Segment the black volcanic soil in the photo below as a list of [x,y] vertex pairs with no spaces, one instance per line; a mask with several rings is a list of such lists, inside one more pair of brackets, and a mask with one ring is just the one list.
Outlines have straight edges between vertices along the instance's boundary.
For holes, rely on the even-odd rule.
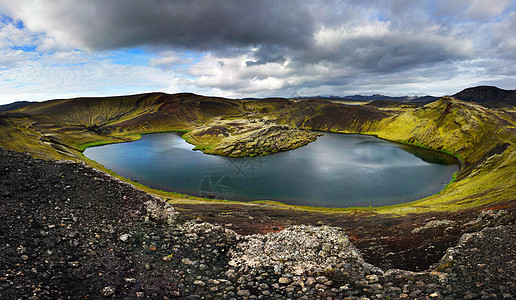
[[[228,251],[237,241],[217,233],[198,235],[171,228],[159,220],[148,219],[145,203],[151,201],[161,204],[153,197],[103,173],[81,164],[64,162],[60,163],[36,160],[25,154],[0,150],[0,299],[55,299],[102,298],[131,299],[218,298],[213,287],[203,285],[207,278],[217,278],[227,269]],[[308,212],[291,209],[274,209],[256,205],[212,205],[190,204],[175,205],[185,219],[199,219],[221,224],[242,234],[262,233],[280,230],[291,224],[324,224],[345,228],[351,240],[363,254],[366,261],[385,270],[392,268],[411,270],[425,270],[438,262],[448,247],[455,246],[463,233],[479,231],[483,228],[506,225],[504,231],[495,231],[490,235],[492,239],[478,242],[463,255],[457,255],[457,264],[448,268],[451,286],[426,285],[428,291],[441,291],[433,298],[438,299],[447,292],[446,300],[464,296],[468,299],[514,299],[516,268],[514,262],[515,240],[514,227],[509,226],[515,222],[514,202],[490,209],[456,213],[429,214],[400,217],[358,214],[352,215]],[[404,284],[400,278],[399,289],[396,282],[382,283],[385,287],[384,294],[392,293],[413,299],[425,290],[420,282]],[[189,266],[191,261],[203,262],[198,269]],[[423,227],[445,220],[446,225]],[[320,297],[332,294],[326,290]]]
[[[279,231],[287,226],[300,224],[321,225],[326,225],[344,228],[353,244],[361,251],[366,261],[385,270],[392,268],[415,271],[421,271],[426,270],[438,261],[444,254],[447,248],[454,246],[463,234],[481,230],[485,225],[494,226],[514,222],[515,216],[509,216],[495,220],[488,215],[478,222],[472,225],[472,221],[476,221],[481,211],[489,211],[489,208],[480,209],[463,212],[443,213],[410,214],[403,217],[397,217],[386,215],[357,213],[353,214],[309,212],[300,210],[279,208],[275,209],[259,205],[241,205],[237,204],[219,205],[195,204],[174,204],[175,208],[180,211],[184,219],[192,219],[199,218],[207,222],[221,224],[241,234],[262,234],[273,231]],[[422,226],[431,220],[449,220],[455,222],[454,227],[441,226],[412,233],[414,229]],[[496,206],[496,209],[504,209],[514,211],[514,201],[509,204]]]
[[[192,259],[205,253],[198,244],[219,244],[218,250],[222,252],[229,246],[217,236],[205,237],[196,242],[186,238],[183,232],[172,230],[159,222],[146,219],[147,214],[144,202],[156,201],[153,197],[111,177],[81,164],[69,163],[58,163],[36,160],[25,154],[0,150],[0,299],[72,299],[85,298],[96,299],[114,295],[118,299],[141,298],[162,299],[179,297],[189,290],[184,285],[184,271],[177,267],[181,259],[188,257]],[[211,267],[216,270],[216,261]],[[181,248],[173,247],[181,244]]]

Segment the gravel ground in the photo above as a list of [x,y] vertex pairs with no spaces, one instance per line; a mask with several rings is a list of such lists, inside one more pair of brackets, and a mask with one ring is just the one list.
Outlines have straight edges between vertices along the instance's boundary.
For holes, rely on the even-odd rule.
[[[351,243],[344,229],[327,226],[291,226],[282,231],[259,235],[240,235],[224,227],[196,220],[184,221],[172,207],[130,185],[82,164],[36,160],[25,154],[0,150],[0,299],[290,299],[514,299],[516,294],[516,229],[513,210],[483,211],[470,225],[476,224],[480,231],[463,235],[456,246],[448,249],[442,259],[426,271],[413,272],[394,269],[384,270],[367,263],[358,249]],[[454,225],[446,220],[431,220],[422,228],[414,229],[417,234],[435,227]]]

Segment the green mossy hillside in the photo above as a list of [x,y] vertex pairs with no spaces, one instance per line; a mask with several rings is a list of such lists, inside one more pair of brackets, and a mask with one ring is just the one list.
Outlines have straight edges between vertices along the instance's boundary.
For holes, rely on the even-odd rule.
[[384,119],[374,125],[367,133],[389,140],[408,143],[439,150],[445,150],[459,157],[462,161],[462,169],[456,176],[455,180],[442,192],[437,195],[424,199],[413,205],[412,209],[416,207],[426,208],[431,205],[436,209],[453,209],[458,207],[477,206],[488,203],[513,201],[516,194],[516,147],[515,124],[508,121],[510,117],[504,111],[487,109],[477,104],[461,101],[448,97],[444,97],[437,101],[416,109],[405,112],[399,115]]
[[[35,157],[47,159],[64,159],[91,162],[80,153],[88,146],[137,140],[144,133],[171,131],[189,132],[218,121],[266,119],[279,126],[286,125],[292,128],[347,133],[356,133],[374,135],[387,140],[411,144],[450,153],[462,159],[462,167],[455,180],[439,194],[407,204],[372,209],[380,213],[404,213],[441,210],[453,210],[514,202],[516,193],[516,130],[514,112],[503,109],[489,109],[476,104],[445,97],[424,106],[382,110],[372,106],[339,104],[326,101],[309,100],[296,102],[279,98],[255,100],[236,100],[187,94],[174,94],[153,93],[116,97],[65,99],[32,104],[20,109],[0,114],[0,145],[5,149],[30,153]],[[219,140],[215,139],[197,145],[202,149],[214,149],[221,145]],[[195,144],[189,133],[184,137]]]

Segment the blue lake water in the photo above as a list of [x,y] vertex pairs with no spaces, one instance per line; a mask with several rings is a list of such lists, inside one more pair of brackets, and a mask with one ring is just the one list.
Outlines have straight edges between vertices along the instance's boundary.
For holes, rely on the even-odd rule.
[[289,204],[328,207],[377,206],[403,203],[426,197],[439,192],[452,178],[452,174],[459,169],[456,159],[446,154],[390,142],[370,136],[326,133],[316,141],[297,149],[262,157],[244,158],[233,158],[206,154],[191,150],[194,146],[185,142],[177,132],[144,135],[141,140],[135,142],[105,145],[86,149],[83,155],[100,163],[120,175],[153,188],[198,196],[211,197],[221,199],[251,201],[256,200],[273,200]]

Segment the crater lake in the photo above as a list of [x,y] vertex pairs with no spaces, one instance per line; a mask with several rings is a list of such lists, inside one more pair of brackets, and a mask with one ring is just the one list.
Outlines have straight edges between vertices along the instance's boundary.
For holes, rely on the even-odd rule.
[[294,205],[326,207],[382,206],[408,202],[432,195],[442,190],[459,168],[457,159],[444,153],[391,142],[370,136],[350,134],[325,133],[314,142],[297,149],[261,157],[235,158],[205,154],[199,151],[193,151],[194,146],[184,141],[179,133],[171,132],[144,135],[140,140],[134,142],[114,144],[88,148],[84,152],[85,156],[96,161],[120,175],[155,189],[211,198],[245,201],[272,200]]

